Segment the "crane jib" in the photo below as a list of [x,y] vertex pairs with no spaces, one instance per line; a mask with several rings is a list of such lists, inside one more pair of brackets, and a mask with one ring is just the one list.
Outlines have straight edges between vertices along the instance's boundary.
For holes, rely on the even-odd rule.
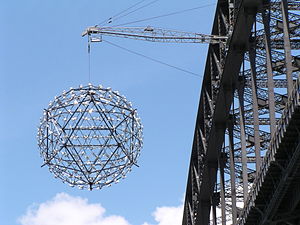
[[82,37],[87,35],[91,37],[91,42],[100,42],[102,39],[102,35],[129,38],[137,40],[142,40],[156,42],[165,42],[188,43],[208,43],[212,44],[219,43],[225,43],[228,37],[223,36],[211,35],[207,35],[198,33],[180,32],[181,31],[168,30],[160,28],[146,27],[147,28],[141,27],[132,27],[123,28],[119,27],[115,28],[111,27],[89,27],[82,33]]

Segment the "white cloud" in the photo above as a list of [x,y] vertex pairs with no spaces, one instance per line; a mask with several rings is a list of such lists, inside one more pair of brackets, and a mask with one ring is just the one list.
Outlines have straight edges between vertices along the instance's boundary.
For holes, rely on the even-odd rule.
[[110,216],[104,216],[105,210],[100,204],[89,204],[87,200],[79,197],[74,197],[69,195],[65,193],[58,194],[51,200],[36,206],[28,209],[26,214],[19,219],[19,222],[23,225],[89,225],[130,225],[123,217],[114,215]]
[[[181,205],[177,207],[157,207],[154,213],[153,214],[155,221],[158,222],[157,225],[180,225],[182,224],[183,206]],[[142,225],[150,225],[152,224],[145,223]]]
[[[105,209],[99,204],[94,204],[88,203],[88,200],[80,197],[74,197],[64,193],[59,193],[52,199],[46,202],[30,207],[25,214],[18,220],[21,225],[95,225],[131,225],[124,217],[115,215],[105,215]],[[183,205],[176,207],[157,207],[153,214],[155,220],[158,224],[150,224],[146,222],[142,225],[180,225],[182,221]]]

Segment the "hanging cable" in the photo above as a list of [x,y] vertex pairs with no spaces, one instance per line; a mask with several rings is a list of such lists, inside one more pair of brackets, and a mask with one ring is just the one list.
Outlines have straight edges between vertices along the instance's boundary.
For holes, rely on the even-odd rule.
[[[147,0],[142,0],[136,3],[124,10],[122,10],[122,11],[107,19],[106,19],[103,21],[97,24],[96,26],[101,26],[106,23],[111,23],[114,18],[114,20],[117,19],[124,17],[125,15],[123,16],[122,14],[133,8],[146,1],[149,1]],[[131,12],[127,13],[130,14],[131,14]],[[136,11],[138,10],[133,10]],[[150,4],[149,2],[148,4]],[[146,7],[145,5],[144,7]]]
[[179,67],[169,64],[153,58],[140,53],[134,51],[121,46],[106,40],[102,40],[102,41],[126,51],[131,53],[142,57],[157,63],[173,68],[186,73],[195,77],[202,77],[202,75],[189,71],[185,69],[183,69]]
[[114,21],[115,21],[128,15],[133,13],[146,7],[160,0],[154,0],[150,2],[145,5],[141,6],[138,8],[123,15],[115,18]]
[[113,26],[113,27],[126,25],[140,22],[156,19],[160,18],[174,15],[183,13],[199,9],[208,7],[213,6],[216,4],[214,3],[210,4],[205,5],[192,8],[178,11],[170,13],[157,16],[147,18],[134,21],[124,23],[116,25]]
[[88,37],[88,80],[90,84],[91,81],[91,48],[90,37]]

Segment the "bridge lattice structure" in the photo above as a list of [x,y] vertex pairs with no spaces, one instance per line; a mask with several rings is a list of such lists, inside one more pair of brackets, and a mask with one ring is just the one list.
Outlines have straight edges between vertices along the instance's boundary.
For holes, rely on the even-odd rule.
[[300,63],[300,1],[294,0],[218,0],[212,31],[212,35],[227,36],[229,40],[225,43],[210,44],[208,51],[199,103],[187,183],[182,225],[233,224],[243,225],[248,224],[300,224],[300,81],[299,77]]

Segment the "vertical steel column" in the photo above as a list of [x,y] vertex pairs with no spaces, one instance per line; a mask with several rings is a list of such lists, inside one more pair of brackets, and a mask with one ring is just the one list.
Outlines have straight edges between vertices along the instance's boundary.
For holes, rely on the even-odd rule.
[[289,32],[289,28],[288,9],[288,5],[287,0],[282,0],[281,3],[282,14],[283,26],[283,31],[284,37],[283,35],[284,43],[285,61],[286,71],[287,87],[287,91],[288,95],[290,95],[293,88],[292,68],[292,62],[291,49]]
[[242,164],[242,168],[243,188],[243,192],[244,202],[245,204],[247,199],[248,193],[248,181],[247,164],[247,160],[246,143],[245,124],[245,120],[244,115],[245,117],[244,108],[244,82],[244,59],[242,68],[243,72],[243,76],[239,76],[238,89],[239,108],[240,120],[240,134],[241,146]]
[[[257,97],[256,78],[256,66],[255,62],[256,58],[255,46],[255,42],[256,41],[252,42],[249,51],[250,64],[251,72],[251,79],[252,97],[253,105],[252,103],[253,109],[253,113],[254,143],[255,150],[256,166],[256,175],[259,172],[261,164],[260,142],[259,123],[258,101]],[[256,34],[256,30],[255,28],[255,32]]]
[[228,134],[229,140],[229,151],[230,169],[230,176],[231,190],[231,194],[232,212],[232,223],[236,225],[237,217],[236,196],[236,177],[235,172],[234,153],[234,147],[233,128],[233,115],[230,115],[229,121],[228,124],[228,128],[229,136]]
[[265,43],[266,57],[267,75],[268,95],[269,112],[270,128],[271,138],[272,138],[275,132],[276,125],[275,108],[274,86],[273,74],[272,63],[271,51],[270,42],[270,11],[265,9],[263,12],[263,21],[265,33]]
[[211,203],[212,207],[213,221],[213,225],[217,225],[217,221],[216,208],[216,200],[214,195],[212,195],[211,199],[212,205]]
[[220,158],[219,156],[219,160],[220,182],[220,189],[221,207],[221,213],[222,225],[226,225],[226,219],[225,206],[226,208],[225,199],[225,180],[224,173],[225,161],[226,159],[224,154],[226,153],[222,152]]

